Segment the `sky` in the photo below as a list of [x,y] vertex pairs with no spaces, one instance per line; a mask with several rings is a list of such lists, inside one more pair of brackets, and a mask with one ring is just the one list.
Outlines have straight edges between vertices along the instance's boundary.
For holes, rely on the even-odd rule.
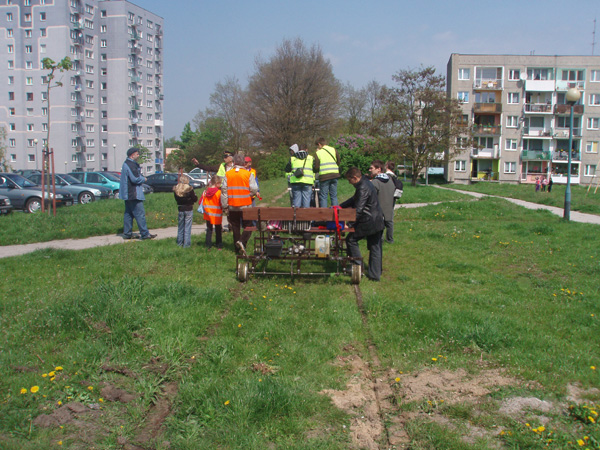
[[[343,84],[349,83],[356,88],[362,88],[372,80],[389,86],[393,85],[392,75],[402,69],[416,69],[422,66],[433,66],[442,74],[446,75],[446,66],[451,54],[592,55],[600,55],[600,0],[505,0],[501,1],[383,0],[306,0],[293,2],[285,0],[131,0],[136,4],[164,18],[164,49],[165,137],[179,137],[186,122],[191,122],[196,114],[210,105],[210,95],[218,82],[224,82],[227,77],[236,77],[244,88],[254,71],[256,58],[269,59],[284,39],[301,38],[308,47],[317,44],[332,65],[334,74]],[[593,49],[595,18],[599,19]]]

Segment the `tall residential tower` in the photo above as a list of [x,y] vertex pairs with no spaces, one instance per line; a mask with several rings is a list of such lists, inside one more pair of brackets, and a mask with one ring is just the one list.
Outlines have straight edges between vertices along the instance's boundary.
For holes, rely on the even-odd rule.
[[[41,152],[46,143],[48,124],[50,119],[50,146],[54,151],[56,172],[119,170],[129,147],[142,146],[149,150],[147,161],[142,165],[145,174],[163,170],[163,19],[129,2],[120,0],[0,0],[0,86],[4,83],[5,88],[0,89],[0,126],[6,129],[6,161],[14,169],[41,169]],[[73,70],[55,74],[55,80],[63,84],[51,89],[48,104],[46,77],[49,71],[42,69],[41,62],[46,56],[57,62],[68,56],[73,61]]]

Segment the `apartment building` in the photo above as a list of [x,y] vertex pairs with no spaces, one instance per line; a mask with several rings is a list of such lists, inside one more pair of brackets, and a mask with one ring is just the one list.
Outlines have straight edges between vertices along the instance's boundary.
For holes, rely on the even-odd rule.
[[463,113],[463,124],[472,131],[472,139],[459,139],[460,153],[447,163],[445,170],[447,180],[466,184],[480,179],[514,183],[535,183],[536,178],[551,175],[554,183],[566,183],[570,132],[570,107],[566,101],[566,91],[575,86],[581,91],[581,98],[574,108],[574,121],[571,154],[572,159],[571,180],[572,184],[588,184],[593,181],[600,161],[598,149],[600,140],[600,56],[479,55],[452,54],[447,65],[447,85],[448,95],[459,100]]
[[[130,146],[143,146],[149,150],[148,160],[142,166],[145,174],[163,170],[163,18],[127,1],[69,0],[0,0],[0,87],[0,126],[6,129],[6,162],[14,169],[41,169],[41,152],[47,143],[54,151],[56,172],[119,170]],[[41,61],[47,57],[57,62],[68,56],[74,65],[71,71],[56,72],[54,81],[63,85],[50,88],[50,103],[47,98],[47,76],[49,71],[42,68]],[[48,123],[51,133],[48,143]]]

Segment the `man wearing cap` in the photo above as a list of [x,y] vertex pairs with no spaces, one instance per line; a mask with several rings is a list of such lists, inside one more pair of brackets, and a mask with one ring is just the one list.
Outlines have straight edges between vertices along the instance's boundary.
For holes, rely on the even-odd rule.
[[140,233],[140,237],[142,240],[155,238],[158,235],[150,233],[147,227],[143,202],[145,198],[143,191],[142,185],[146,178],[141,175],[140,165],[136,162],[140,156],[139,149],[133,147],[128,149],[127,154],[127,158],[124,162],[121,171],[119,195],[125,202],[124,224],[123,231],[123,239],[132,239],[133,220],[135,217]]
[[223,156],[224,161],[220,164],[218,168],[215,166],[211,166],[199,163],[199,162],[196,158],[192,158],[191,162],[197,167],[208,172],[216,172],[216,176],[224,177],[226,172],[233,168],[233,153],[229,151],[224,151]]

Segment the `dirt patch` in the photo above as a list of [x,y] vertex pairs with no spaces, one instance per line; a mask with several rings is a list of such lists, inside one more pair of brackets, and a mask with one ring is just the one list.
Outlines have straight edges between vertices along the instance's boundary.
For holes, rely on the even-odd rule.
[[[156,439],[159,435],[163,424],[165,420],[171,412],[172,402],[177,395],[178,389],[177,383],[173,382],[164,385],[162,393],[147,415],[144,426],[132,441],[135,442],[143,447],[146,444],[152,439]],[[137,448],[133,445],[132,449]]]
[[131,378],[136,379],[138,378],[136,374],[132,371],[129,369],[125,367],[111,366],[105,364],[101,368],[102,371],[107,372],[117,373]]
[[97,413],[97,411],[79,402],[70,402],[53,411],[51,414],[44,414],[39,416],[34,419],[33,424],[43,428],[56,427],[74,422],[83,415],[92,416]]
[[583,389],[577,384],[568,384],[567,387],[567,395],[566,400],[571,403],[580,404],[589,402],[592,400],[596,400],[600,395],[600,389],[596,388]]
[[153,357],[148,364],[144,365],[142,368],[151,372],[161,375],[165,375],[169,368],[169,365],[166,363],[161,363],[159,359]]
[[101,390],[101,397],[106,401],[117,402],[128,403],[136,398],[136,396],[129,393],[108,383],[105,383]]
[[544,401],[534,397],[516,397],[505,400],[498,411],[502,414],[512,416],[517,416],[528,410],[532,410],[544,412],[549,412],[555,409],[555,406],[552,402]]
[[264,375],[272,374],[276,372],[275,368],[265,363],[253,363],[251,366],[251,370],[255,372],[259,372]]

